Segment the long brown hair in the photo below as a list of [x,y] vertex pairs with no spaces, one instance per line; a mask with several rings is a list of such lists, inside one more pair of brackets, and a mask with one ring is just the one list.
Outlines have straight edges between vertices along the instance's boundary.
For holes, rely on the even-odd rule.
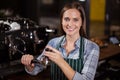
[[60,16],[60,21],[61,25],[60,23],[61,26],[62,34],[66,35],[65,34],[64,30],[63,32],[62,24],[62,20],[64,12],[70,9],[74,9],[73,8],[78,10],[79,11],[81,15],[80,15],[82,19],[82,25],[80,31],[79,30],[80,36],[87,37],[86,32],[86,19],[85,12],[83,6],[79,3],[81,2],[73,2],[71,3],[67,3],[63,8],[61,11]]

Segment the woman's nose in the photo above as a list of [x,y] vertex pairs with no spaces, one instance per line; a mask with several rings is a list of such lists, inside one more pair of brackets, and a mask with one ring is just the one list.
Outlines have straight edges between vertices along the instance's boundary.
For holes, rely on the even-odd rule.
[[71,19],[68,24],[70,25],[68,26],[73,26],[74,24],[74,23]]

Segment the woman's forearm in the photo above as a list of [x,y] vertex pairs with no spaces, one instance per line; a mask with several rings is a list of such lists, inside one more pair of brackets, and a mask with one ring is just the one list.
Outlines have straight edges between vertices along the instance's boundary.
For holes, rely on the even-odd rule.
[[66,61],[63,60],[60,64],[59,62],[58,65],[61,69],[65,75],[68,79],[68,80],[72,80],[75,74],[75,72]]

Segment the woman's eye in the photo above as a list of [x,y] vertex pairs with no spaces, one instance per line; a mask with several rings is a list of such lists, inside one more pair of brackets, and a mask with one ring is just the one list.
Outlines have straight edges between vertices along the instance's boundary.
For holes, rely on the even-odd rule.
[[77,21],[79,20],[76,18],[74,18],[75,23]]
[[64,18],[65,21],[69,21],[71,19],[68,18]]

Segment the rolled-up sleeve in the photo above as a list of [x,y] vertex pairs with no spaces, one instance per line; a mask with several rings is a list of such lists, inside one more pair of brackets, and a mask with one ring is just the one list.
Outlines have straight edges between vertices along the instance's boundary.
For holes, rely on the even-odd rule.
[[26,69],[26,68],[25,66],[25,70],[28,74],[32,75],[36,75],[40,72],[43,71],[44,67],[43,66],[39,64],[35,64],[35,68],[34,68],[32,72],[31,70],[31,72]]

